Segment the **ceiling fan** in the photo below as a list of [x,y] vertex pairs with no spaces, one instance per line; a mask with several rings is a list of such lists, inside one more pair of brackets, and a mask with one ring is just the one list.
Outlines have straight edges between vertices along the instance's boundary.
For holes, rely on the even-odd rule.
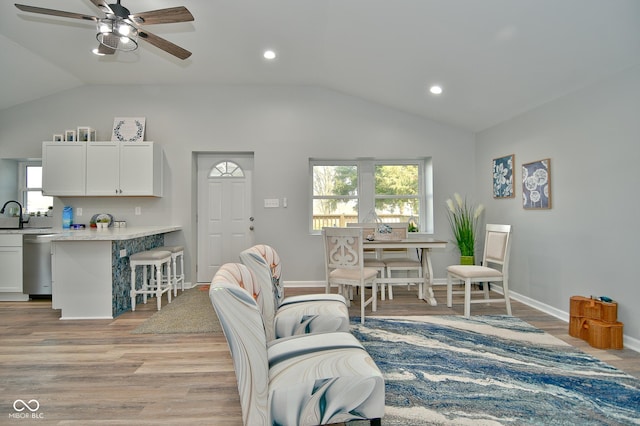
[[183,60],[191,56],[191,52],[147,31],[140,28],[141,25],[187,22],[195,20],[186,7],[181,6],[131,14],[127,8],[121,5],[120,0],[110,5],[104,0],[91,0],[91,2],[105,14],[104,18],[76,13],[19,4],[14,4],[20,11],[70,18],[95,21],[98,31],[96,37],[99,42],[98,47],[93,52],[99,55],[113,55],[117,50],[126,51],[132,51],[138,48],[137,40],[141,39]]

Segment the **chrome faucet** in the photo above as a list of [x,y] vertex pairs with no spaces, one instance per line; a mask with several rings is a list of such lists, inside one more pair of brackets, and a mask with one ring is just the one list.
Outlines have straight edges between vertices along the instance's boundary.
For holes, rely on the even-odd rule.
[[19,207],[19,229],[23,229],[23,223],[24,225],[23,218],[23,209],[22,205],[18,201],[12,200],[6,202],[5,203],[0,210],[0,214],[4,214],[6,206],[10,203],[16,203]]

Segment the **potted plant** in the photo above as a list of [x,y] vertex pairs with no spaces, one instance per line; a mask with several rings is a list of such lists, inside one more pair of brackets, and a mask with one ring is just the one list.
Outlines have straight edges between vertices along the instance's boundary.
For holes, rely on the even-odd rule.
[[103,218],[97,220],[96,225],[98,229],[107,229],[109,225],[109,219],[105,218]]
[[474,265],[475,261],[474,257],[475,253],[475,245],[479,218],[485,207],[481,203],[475,208],[459,195],[458,193],[454,193],[455,203],[451,198],[446,201],[448,208],[447,213],[456,244],[460,252],[461,258],[460,263]]

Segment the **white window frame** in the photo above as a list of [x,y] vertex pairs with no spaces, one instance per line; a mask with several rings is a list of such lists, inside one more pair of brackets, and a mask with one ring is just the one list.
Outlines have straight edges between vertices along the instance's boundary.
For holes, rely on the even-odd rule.
[[313,229],[313,203],[314,199],[350,198],[346,196],[313,196],[313,166],[356,166],[358,171],[358,186],[357,197],[352,197],[358,199],[358,213],[359,221],[363,221],[371,210],[375,207],[375,198],[391,198],[395,196],[375,195],[375,167],[379,165],[417,165],[419,177],[419,192],[418,196],[420,200],[419,217],[419,232],[425,234],[433,234],[433,182],[432,161],[431,157],[413,159],[399,159],[395,160],[385,159],[347,159],[335,160],[310,158],[309,164],[310,198],[309,230],[311,234],[317,234],[321,232]]
[[[27,188],[27,172],[26,174],[27,167],[42,167],[42,160],[32,160],[30,161],[22,161],[18,162],[18,198],[23,206],[24,212],[26,213],[28,201],[27,196],[28,192],[33,192],[40,191],[42,194],[42,187],[38,188]],[[41,211],[41,213],[46,213],[46,211]]]

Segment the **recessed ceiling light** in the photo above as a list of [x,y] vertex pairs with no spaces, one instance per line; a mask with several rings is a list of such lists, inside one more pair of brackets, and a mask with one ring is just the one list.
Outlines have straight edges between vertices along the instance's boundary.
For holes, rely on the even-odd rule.
[[434,94],[435,95],[440,95],[443,91],[442,87],[437,85],[434,85],[429,88],[430,93]]
[[267,50],[263,52],[263,57],[268,60],[272,60],[276,58],[276,53],[272,50]]

